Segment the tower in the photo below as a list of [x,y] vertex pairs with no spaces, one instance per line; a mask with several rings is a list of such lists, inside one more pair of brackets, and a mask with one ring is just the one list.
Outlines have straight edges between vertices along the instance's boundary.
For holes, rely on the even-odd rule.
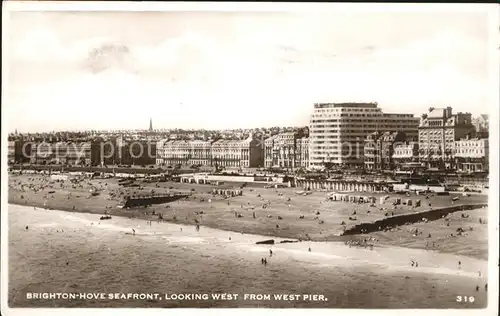
[[149,129],[150,132],[154,131],[153,130],[152,118],[150,118]]

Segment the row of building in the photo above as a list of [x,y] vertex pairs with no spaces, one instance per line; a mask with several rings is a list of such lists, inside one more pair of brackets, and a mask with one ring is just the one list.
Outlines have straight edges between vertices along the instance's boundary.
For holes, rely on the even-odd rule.
[[262,140],[250,135],[247,139],[241,140],[235,140],[221,139],[213,141],[203,141],[199,140],[189,141],[184,140],[180,141],[176,140],[162,140],[157,143],[156,160],[156,164],[161,166],[186,165],[209,166],[220,168],[245,168],[262,167],[264,154],[261,146]]
[[36,142],[16,140],[8,142],[8,161],[11,163],[28,163],[40,165],[56,164],[67,165],[84,165],[88,166],[109,165],[154,165],[156,161],[156,142],[146,141],[127,141],[119,137],[111,140],[105,141],[99,139],[86,141],[44,142],[42,141]]
[[469,172],[488,172],[489,156],[488,129],[487,116],[483,115],[474,122],[470,113],[453,113],[452,108],[430,108],[421,118],[415,117],[411,114],[399,114],[383,113],[376,103],[322,103],[315,104],[309,127],[309,137],[295,133],[289,133],[273,136],[265,141],[265,167],[297,168],[306,167],[313,169],[333,166],[342,167],[363,167],[368,170],[397,170],[421,168],[430,169],[451,169]]
[[370,170],[394,170],[421,166],[426,168],[449,169],[468,171],[487,171],[489,150],[487,135],[488,131],[487,118],[483,116],[483,122],[473,122],[471,113],[453,113],[452,108],[431,108],[419,118],[411,114],[383,113],[376,103],[316,103],[314,107],[308,128],[279,134],[263,139],[252,135],[242,140],[217,139],[213,140],[185,140],[167,139],[156,141],[127,141],[120,137],[105,141],[99,140],[83,142],[62,142],[54,144],[34,143],[27,144],[17,141],[9,141],[9,161],[40,163],[103,165],[152,165],[165,166],[186,165],[209,166],[219,168],[282,168],[291,170],[299,168],[315,169],[336,167],[363,167]]

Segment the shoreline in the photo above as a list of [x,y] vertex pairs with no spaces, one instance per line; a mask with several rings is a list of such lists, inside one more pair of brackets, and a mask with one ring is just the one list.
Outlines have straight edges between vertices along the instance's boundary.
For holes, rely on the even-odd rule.
[[[277,243],[271,245],[254,243],[268,236],[227,231],[209,227],[198,231],[188,225],[173,223],[142,225],[140,218],[126,218],[119,216],[114,220],[102,222],[102,225],[96,225],[89,213],[75,212],[68,212],[56,209],[41,209],[43,213],[39,213],[42,217],[51,216],[61,219],[63,223],[58,220],[53,223],[47,224],[40,222],[31,223],[34,229],[39,228],[45,233],[60,225],[71,229],[87,227],[92,231],[97,231],[112,235],[116,234],[132,236],[128,229],[136,228],[135,238],[145,238],[150,242],[154,238],[159,238],[167,241],[167,244],[180,244],[193,246],[199,251],[208,251],[202,249],[202,245],[230,247],[244,250],[239,256],[252,258],[261,254],[268,255],[268,249],[273,249],[275,253],[287,253],[296,260],[317,264],[323,267],[329,266],[335,262],[349,260],[351,265],[358,266],[377,266],[406,271],[421,273],[423,268],[438,269],[434,272],[426,271],[430,273],[459,275],[477,278],[475,270],[470,268],[471,263],[474,266],[485,262],[485,260],[463,256],[457,256],[447,253],[434,253],[421,249],[414,249],[397,246],[385,246],[374,248],[373,251],[354,247],[352,248],[334,241],[304,241],[297,243],[279,243],[285,239],[275,236]],[[420,256],[425,257],[419,270],[412,269],[399,258],[395,261],[392,255],[380,256],[380,252],[398,254],[404,257]],[[451,263],[444,264],[440,258],[447,258],[451,256],[466,261],[468,268],[460,269],[453,268]],[[20,205],[14,205],[24,212],[34,212],[27,207]],[[208,252],[217,251],[221,256],[224,251],[212,249]],[[311,252],[306,249],[310,246],[315,250]],[[179,227],[186,230],[178,230]],[[227,240],[228,236],[233,238]]]
[[[158,221],[157,217],[149,214],[145,214],[137,209],[115,209],[111,210],[107,209],[103,211],[99,210],[80,208],[74,208],[57,203],[57,206],[52,207],[47,207],[39,203],[19,203],[19,200],[11,201],[9,196],[8,204],[29,207],[34,207],[46,210],[51,210],[62,211],[70,213],[75,213],[94,214],[100,216],[104,215],[107,210],[107,214],[123,218],[151,221]],[[316,238],[312,238],[305,240],[299,238],[292,233],[288,234],[279,234],[271,235],[265,232],[265,229],[246,229],[239,231],[227,225],[207,225],[200,224],[200,227],[205,227],[230,233],[237,233],[260,236],[264,238],[292,239],[296,241],[309,242],[343,242],[348,240],[357,239],[365,235],[360,233],[349,235],[328,236],[322,239]],[[193,227],[197,224],[181,218],[176,220],[165,218],[160,221],[165,223]],[[457,206],[473,206],[468,210],[475,210],[483,207],[479,205],[465,204]],[[388,243],[381,243],[377,247],[390,247],[394,245]],[[402,246],[402,248],[415,249],[423,249],[419,247]],[[437,251],[440,253],[450,253],[445,251]],[[101,219],[96,218],[96,222]],[[430,210],[422,210],[425,212]]]
[[[58,203],[54,206],[47,207],[40,203],[20,203],[17,199],[12,201],[9,197],[8,204],[12,205],[28,207],[34,207],[46,210],[51,210],[62,211],[70,213],[77,213],[92,214],[100,216],[105,215],[105,211],[108,211],[107,214],[123,218],[134,219],[149,221],[158,221],[157,217],[149,214],[146,215],[143,210],[133,209],[126,210],[122,209],[104,209],[104,211],[100,210],[80,208],[72,208]],[[271,239],[274,238],[299,240],[299,238],[291,232],[288,235],[287,232],[280,233],[273,235],[266,233],[266,229],[245,229],[240,231],[228,225],[215,225],[205,224],[201,223],[199,227],[205,227],[231,233],[238,233],[250,235],[256,235]],[[341,242],[353,237],[351,236],[330,236],[326,239],[312,238],[308,240],[303,240],[301,241],[316,242]],[[196,227],[196,224],[188,220],[182,218],[175,220],[168,218],[164,218],[161,222],[192,227]],[[99,221],[98,217],[95,221]]]
[[[261,188],[245,188],[243,196],[227,198],[211,194],[211,186],[170,182],[160,183],[143,183],[144,189],[135,187],[131,188],[123,187],[114,179],[88,179],[75,183],[55,181],[39,175],[10,176],[9,181],[8,204],[58,210],[70,213],[80,213],[95,214],[97,223],[104,214],[125,218],[134,218],[140,220],[211,228],[232,233],[259,235],[266,239],[289,239],[316,242],[355,242],[354,246],[364,247],[368,245],[366,240],[375,247],[385,247],[398,246],[406,248],[433,250],[442,253],[454,253],[482,259],[487,258],[487,236],[484,232],[487,225],[478,225],[478,217],[487,218],[487,209],[476,209],[472,211],[459,211],[454,215],[421,224],[417,223],[395,227],[389,231],[382,231],[350,235],[343,235],[341,222],[345,221],[348,228],[391,218],[424,212],[428,209],[426,205],[418,209],[412,209],[407,206],[392,207],[389,202],[375,207],[342,202],[327,202],[324,192],[314,192],[306,196],[296,195],[294,188],[290,189],[272,190]],[[178,190],[193,193],[189,197],[164,204],[155,204],[146,208],[123,209],[117,207],[125,195],[148,194],[149,190],[160,194]],[[460,198],[460,204],[450,205],[451,197],[431,196],[426,202],[437,210],[444,207],[485,203],[485,197],[474,195]],[[456,229],[460,227],[473,227],[473,231],[467,231],[467,240],[449,238],[450,233],[456,234]],[[426,234],[419,237],[408,231],[416,226]],[[357,210],[357,220],[351,221],[349,216]],[[452,225],[446,225],[445,220],[450,220]],[[97,195],[91,194],[94,190],[100,191]],[[365,245],[355,245],[363,240]],[[428,242],[437,246],[427,247]],[[393,194],[393,199],[402,197]],[[426,238],[432,233],[433,239]],[[390,210],[393,216],[388,216]]]
[[[474,295],[478,300],[472,308],[486,306],[488,292],[483,290],[488,278],[487,261],[426,251],[394,247],[369,250],[352,248],[336,243],[305,243],[269,245],[254,245],[261,236],[243,235],[208,229],[179,229],[178,225],[162,224],[145,225],[138,219],[115,218],[96,225],[94,216],[85,213],[75,214],[59,210],[33,210],[28,207],[11,205],[9,212],[9,262],[13,263],[9,287],[9,301],[20,307],[42,306],[53,302],[27,301],[18,294],[26,291],[39,292],[65,285],[78,292],[102,292],[104,283],[106,292],[149,292],[153,290],[166,293],[180,293],[187,288],[194,293],[231,290],[235,293],[279,293],[286,289],[300,293],[320,293],[329,298],[329,302],[297,302],[302,307],[360,307],[364,300],[368,307],[386,306],[399,307],[453,307],[456,302],[448,300],[458,291],[464,295]],[[287,307],[287,302],[256,302],[240,300],[232,303],[234,307]],[[98,301],[92,306],[139,307],[144,301]],[[388,298],[402,291],[409,294],[421,293],[419,297],[412,295],[396,304]],[[78,302],[59,301],[59,307],[78,306]],[[226,302],[206,302],[210,307],[224,307]],[[199,302],[176,302],[183,306],[198,306]],[[135,237],[127,233],[133,226],[139,231]],[[149,302],[157,306],[168,307],[169,302]],[[261,257],[268,257],[267,267],[260,264]],[[418,267],[411,266],[409,261],[416,259],[420,263]],[[440,293],[431,300],[424,299],[431,293]],[[373,293],[373,298],[366,303],[366,293]],[[31,273],[32,278],[24,278],[25,273]],[[457,266],[457,260],[461,260],[463,268]],[[480,286],[480,292],[475,291],[476,284]],[[284,274],[287,278],[276,278]],[[29,231],[24,228],[29,223]],[[269,255],[271,247],[274,254]]]

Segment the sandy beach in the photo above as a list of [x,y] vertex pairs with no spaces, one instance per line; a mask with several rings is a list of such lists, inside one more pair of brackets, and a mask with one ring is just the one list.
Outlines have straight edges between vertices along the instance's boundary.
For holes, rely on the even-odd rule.
[[[339,242],[303,242],[291,244],[254,245],[262,236],[223,231],[202,227],[199,232],[191,226],[152,222],[149,226],[144,220],[115,217],[107,221],[97,221],[94,214],[72,213],[13,205],[9,205],[9,303],[10,307],[33,306],[138,307],[147,305],[153,307],[317,307],[391,308],[477,308],[486,306],[486,294],[484,287],[487,277],[487,261],[431,251],[393,247],[378,247],[373,250],[350,248]],[[161,300],[150,302],[138,300],[87,301],[75,300],[25,300],[25,292],[46,292],[48,288],[68,292],[109,292],[214,293],[263,293],[318,294],[326,296],[327,301],[260,301],[248,300],[220,301],[183,301]],[[470,304],[456,303],[456,295],[474,296],[475,302]],[[410,260],[418,260],[419,267],[411,267]],[[268,263],[265,267],[259,260],[267,257]],[[136,235],[131,234],[132,228],[136,230]]]
[[[342,222],[348,227],[358,224],[382,219],[388,215],[406,214],[431,207],[436,208],[451,205],[453,197],[459,197],[458,204],[487,203],[487,196],[481,195],[464,196],[460,195],[442,196],[431,195],[427,198],[413,194],[410,198],[423,200],[423,206],[417,209],[403,205],[395,207],[389,203],[372,207],[366,204],[326,201],[326,192],[315,192],[306,196],[296,194],[299,190],[295,188],[267,189],[260,187],[248,187],[243,189],[243,195],[227,199],[210,194],[213,186],[170,182],[154,183],[141,183],[142,188],[122,188],[116,179],[88,179],[77,184],[62,183],[51,181],[47,175],[24,175],[10,175],[9,180],[9,203],[77,212],[100,214],[106,213],[116,216],[158,221],[158,214],[162,214],[162,221],[187,225],[198,225],[229,231],[266,236],[317,241],[340,241],[370,238],[375,246],[399,246],[432,250],[469,256],[481,259],[487,259],[487,209],[485,208],[453,213],[442,219],[426,223],[417,223],[396,228],[386,232],[377,232],[360,236],[339,237],[343,230]],[[180,200],[166,204],[153,205],[147,208],[121,209],[117,208],[124,196],[128,195],[149,194],[152,189],[155,193],[184,192],[193,194],[186,200]],[[88,191],[97,189],[101,193],[97,196],[92,196]],[[222,188],[240,187],[235,184],[225,184]],[[464,234],[457,236],[457,229],[466,230]],[[363,194],[378,197],[385,194]],[[392,194],[392,198],[407,198]],[[235,213],[241,214],[241,217],[235,217]],[[419,233],[415,235],[415,229],[419,229]],[[355,220],[348,219],[355,216]]]

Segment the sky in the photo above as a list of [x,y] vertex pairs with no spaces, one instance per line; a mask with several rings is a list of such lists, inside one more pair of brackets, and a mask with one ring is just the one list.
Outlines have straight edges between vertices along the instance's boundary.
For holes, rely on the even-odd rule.
[[151,116],[155,128],[196,128],[213,129],[308,125],[314,102],[377,102],[384,112],[414,113],[419,116],[430,107],[452,106],[455,111],[471,112],[475,115],[487,112],[489,71],[488,62],[488,17],[485,10],[463,12],[449,11],[358,12],[321,10],[316,12],[195,12],[89,12],[84,11],[48,12],[11,12],[8,21],[8,39],[4,41],[8,71],[4,87],[2,105],[9,131],[34,132],[58,130],[109,129],[147,129]]

